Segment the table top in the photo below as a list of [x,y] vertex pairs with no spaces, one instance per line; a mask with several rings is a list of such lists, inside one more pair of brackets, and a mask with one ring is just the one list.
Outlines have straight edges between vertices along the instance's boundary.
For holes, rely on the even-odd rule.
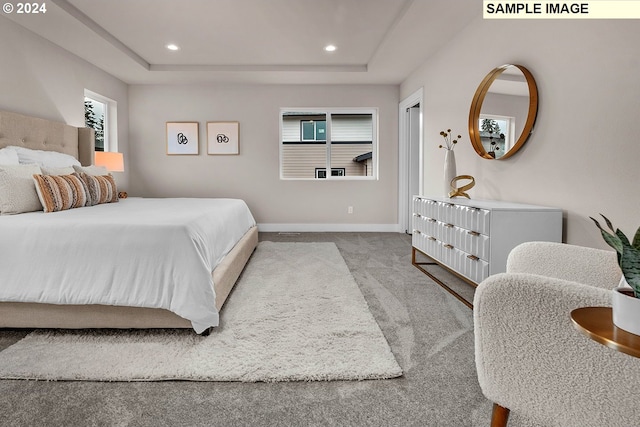
[[617,327],[613,323],[611,307],[584,307],[571,311],[571,318],[577,330],[588,336],[592,339],[608,347],[635,357],[640,357],[640,336],[625,331]]

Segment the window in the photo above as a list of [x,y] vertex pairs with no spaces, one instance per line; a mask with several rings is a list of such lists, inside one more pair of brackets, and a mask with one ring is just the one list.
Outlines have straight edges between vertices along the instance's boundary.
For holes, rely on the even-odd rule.
[[[338,179],[377,179],[377,109],[356,109],[346,108],[324,109],[281,109],[280,120],[281,143],[280,148],[280,179],[321,179],[325,180]],[[332,171],[327,177],[327,170]]]
[[326,141],[326,120],[300,120],[301,127],[302,141]]
[[479,120],[480,139],[486,152],[492,157],[497,158],[502,156],[512,148],[515,142],[515,125],[514,127],[515,117],[502,116],[481,114]]
[[84,105],[85,117],[85,126],[95,129],[95,151],[117,151],[117,103],[112,100],[94,92],[85,89]]
[[[345,176],[345,168],[332,168],[331,172],[331,176]],[[324,168],[316,168],[315,173],[315,177],[318,178],[326,178],[326,169]]]

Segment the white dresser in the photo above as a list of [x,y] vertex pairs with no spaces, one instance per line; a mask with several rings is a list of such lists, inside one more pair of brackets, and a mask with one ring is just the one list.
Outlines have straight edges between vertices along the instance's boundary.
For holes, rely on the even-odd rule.
[[[489,276],[506,270],[506,263],[509,252],[518,244],[528,241],[545,241],[562,242],[562,209],[498,201],[457,198],[414,196],[413,203],[413,228],[412,241],[414,266],[416,249],[473,284],[477,284]],[[430,276],[424,269],[419,268]]]

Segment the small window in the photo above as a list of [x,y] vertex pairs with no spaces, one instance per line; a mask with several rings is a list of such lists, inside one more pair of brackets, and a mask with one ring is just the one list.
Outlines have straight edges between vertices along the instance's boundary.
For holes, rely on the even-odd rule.
[[[331,172],[331,176],[345,176],[345,168],[332,168]],[[315,174],[316,178],[320,178],[322,179],[326,178],[326,169],[324,168],[316,168]]]
[[[377,179],[377,109],[346,108],[324,109],[313,109],[298,108],[294,109],[281,109],[280,179]],[[332,171],[327,177],[327,170]]]
[[326,141],[326,121],[322,120],[300,120],[301,128],[302,141]]
[[512,148],[515,143],[515,117],[491,115],[481,114],[479,120],[480,138],[486,152],[491,156],[495,158],[500,158]]
[[93,128],[95,132],[95,151],[117,151],[117,103],[110,99],[89,90],[85,90],[84,104],[85,118],[85,126]]

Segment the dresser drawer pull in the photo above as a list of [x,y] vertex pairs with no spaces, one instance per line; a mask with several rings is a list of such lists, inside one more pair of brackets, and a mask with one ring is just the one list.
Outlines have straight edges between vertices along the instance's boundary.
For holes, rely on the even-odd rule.
[[447,223],[443,225],[448,228],[453,228],[454,226],[453,224]]
[[467,255],[467,258],[472,260],[474,261],[478,261],[479,259],[480,258],[474,255]]
[[468,234],[474,236],[480,236],[480,233],[479,233],[475,231],[468,231]]
[[453,246],[449,244],[444,244],[443,246],[448,249],[454,249],[454,246]]
[[449,207],[453,207],[456,205],[452,203],[445,203],[445,206]]
[[437,220],[433,218],[428,218],[428,221],[431,222],[437,222]]
[[434,237],[430,236],[429,235],[428,240],[434,241],[438,240]]

